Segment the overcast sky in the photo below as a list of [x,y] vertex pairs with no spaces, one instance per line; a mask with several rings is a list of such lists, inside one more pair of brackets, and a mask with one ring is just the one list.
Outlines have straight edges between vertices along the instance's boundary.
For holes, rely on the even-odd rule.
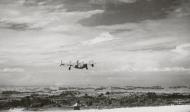
[[[0,0],[0,85],[139,85],[143,86],[158,85],[190,85],[190,0]],[[93,60],[96,62],[95,68],[91,68],[88,70],[76,70],[68,71],[66,67],[59,68],[60,60],[65,62],[76,61],[77,59],[86,61]]]

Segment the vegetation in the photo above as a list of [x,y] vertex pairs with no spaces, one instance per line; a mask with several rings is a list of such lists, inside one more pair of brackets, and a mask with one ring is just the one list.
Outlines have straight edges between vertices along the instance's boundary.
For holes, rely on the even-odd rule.
[[[104,108],[124,107],[141,106],[153,106],[160,105],[181,104],[185,104],[190,103],[190,94],[181,94],[177,93],[169,94],[158,94],[153,92],[143,93],[130,93],[129,95],[119,96],[119,97],[115,95],[116,94],[109,92],[104,93],[106,94],[101,93],[96,95],[92,95],[86,94],[88,93],[83,94],[78,91],[65,91],[58,95],[46,95],[33,94],[29,96],[23,97],[19,99],[11,99],[4,101],[1,100],[0,105],[0,109],[4,109],[16,107],[25,107],[26,109],[37,108],[41,108],[45,106],[48,107],[59,107],[72,106],[74,103],[79,102],[83,107],[90,108],[97,108],[95,107]],[[10,94],[10,92],[3,92],[3,94],[8,93],[6,94]]]

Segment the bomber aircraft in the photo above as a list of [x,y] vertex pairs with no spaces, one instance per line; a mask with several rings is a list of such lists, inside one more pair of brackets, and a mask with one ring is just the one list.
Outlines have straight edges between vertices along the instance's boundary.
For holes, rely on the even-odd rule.
[[68,63],[63,63],[61,59],[61,63],[60,66],[68,66],[68,70],[71,70],[71,68],[80,69],[84,69],[88,70],[89,65],[90,67],[94,67],[95,63],[93,61],[89,61],[88,63],[83,62],[79,62],[79,60],[76,61],[76,63],[72,64],[71,61]]

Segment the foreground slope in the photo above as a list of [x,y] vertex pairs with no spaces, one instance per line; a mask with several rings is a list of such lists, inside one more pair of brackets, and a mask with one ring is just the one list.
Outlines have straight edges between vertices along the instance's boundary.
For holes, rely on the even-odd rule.
[[[95,110],[97,109],[83,110],[68,110],[70,111],[62,110],[56,110],[40,111],[25,111],[28,112],[190,112],[190,105],[174,105],[170,106],[166,106],[150,107],[140,107],[124,108],[109,109]],[[21,109],[13,109],[8,111],[9,112],[26,112]]]

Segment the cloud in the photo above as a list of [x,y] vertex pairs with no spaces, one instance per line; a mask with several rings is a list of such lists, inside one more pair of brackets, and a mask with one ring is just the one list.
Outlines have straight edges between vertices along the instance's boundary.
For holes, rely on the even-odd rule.
[[114,39],[116,39],[108,32],[103,32],[105,33],[101,33],[98,37],[96,37],[93,39],[82,42],[83,45],[92,45],[104,42],[110,41]]
[[161,68],[155,67],[149,67],[139,68],[128,66],[123,66],[123,67],[115,69],[113,70],[116,72],[126,71],[129,72],[190,72],[190,68],[178,67],[159,67]]
[[186,0],[180,0],[178,1],[180,5],[177,6],[174,11],[169,14],[170,16],[177,17],[182,17],[189,16],[190,14],[190,1]]
[[97,14],[93,15],[90,17],[79,21],[79,23],[85,26],[91,26],[110,25],[128,23],[132,23],[130,22],[137,23],[146,20],[155,20],[162,19],[166,18],[168,14],[167,12],[171,10],[175,10],[173,8],[173,0],[159,0],[161,1],[153,0],[149,1],[147,0],[114,0],[110,2],[105,2],[103,6],[105,10],[104,13]]
[[3,29],[10,29],[19,31],[30,30],[38,30],[41,28],[39,27],[31,27],[33,26],[27,23],[20,23],[8,21],[0,21],[0,28]]
[[184,56],[186,56],[190,54],[190,43],[185,43],[187,44],[183,44],[176,46],[176,48],[172,50],[172,51]]
[[22,72],[26,71],[22,68],[2,68],[4,69],[0,69],[0,72]]
[[134,3],[138,1],[136,0],[118,0],[118,1],[126,3]]
[[92,4],[101,5],[105,5],[109,3],[117,4],[122,3],[134,3],[138,1],[136,0],[90,0],[91,5]]
[[183,44],[177,45],[176,48],[171,50],[171,51],[174,55],[171,59],[173,60],[171,61],[187,66],[189,66],[190,58],[189,60],[190,52],[190,43],[185,43]]
[[[0,38],[0,59],[1,67],[0,71],[2,74],[0,79],[7,81],[12,77],[13,83],[18,82],[16,74],[24,74],[18,78],[20,78],[26,74],[30,75],[21,81],[26,84],[30,80],[32,84],[42,84],[45,78],[47,84],[51,82],[61,82],[63,78],[75,83],[78,80],[75,76],[91,77],[91,72],[94,71],[93,76],[98,79],[102,78],[97,75],[106,74],[107,77],[111,75],[117,76],[113,70],[117,71],[118,74],[122,74],[122,79],[127,79],[128,71],[136,78],[133,80],[142,80],[137,76],[141,75],[143,77],[147,74],[168,74],[166,72],[173,74],[178,73],[177,78],[182,74],[180,73],[188,72],[190,67],[189,50],[189,19],[184,14],[182,17],[178,17],[170,15],[168,16],[170,5],[170,0],[153,0],[145,2],[145,0],[116,0],[122,2],[107,1],[112,3],[107,3],[106,5],[89,3],[91,0],[26,0],[29,2],[25,4],[22,0],[17,4],[11,0],[9,0],[10,4],[5,0],[0,0],[0,15],[1,19]],[[84,60],[92,59],[97,63],[96,67],[87,71],[82,70],[78,71],[69,72],[58,67],[62,58],[65,61]],[[93,17],[91,25],[94,21],[96,27],[82,26],[78,21]],[[18,65],[24,68],[28,67],[27,71],[20,68],[14,68]],[[176,9],[177,12],[182,13],[182,9]],[[150,4],[146,7],[141,4],[145,3]],[[83,82],[84,78],[77,82]],[[5,1],[9,5],[4,5]],[[100,14],[100,18],[95,17]],[[136,23],[136,19],[141,20]],[[166,7],[166,9],[162,9],[162,7]],[[17,30],[25,30],[21,32]],[[130,19],[135,21],[129,21]],[[9,76],[5,74],[10,74]]]
[[[77,11],[67,12],[64,6],[63,8],[63,3],[59,4],[53,4],[54,2],[51,4],[49,3],[45,4],[47,1],[42,2],[43,4],[38,5],[38,1],[33,1],[28,3],[28,1],[26,1],[22,4],[13,2],[15,3],[10,2],[10,3],[5,5],[0,5],[0,27],[3,29],[22,30],[31,30],[58,31],[58,33],[62,29],[64,31],[69,29],[72,33],[72,29],[71,31],[70,28],[75,26],[75,27],[79,26],[80,27],[77,22],[82,19],[87,18],[95,14],[102,13],[105,11],[98,9],[83,11]],[[28,6],[25,4],[34,4],[30,6]]]
[[90,10],[92,11],[81,12],[75,11],[77,12],[63,12],[59,13],[59,12],[52,13],[52,17],[53,15],[56,19],[56,21],[53,21],[55,20],[49,22],[48,24],[43,27],[43,30],[47,31],[62,32],[71,32],[73,33],[78,32],[82,32],[83,29],[87,30],[89,30],[85,28],[79,24],[77,22],[82,19],[87,18],[95,14],[101,13],[105,12],[102,10]]

